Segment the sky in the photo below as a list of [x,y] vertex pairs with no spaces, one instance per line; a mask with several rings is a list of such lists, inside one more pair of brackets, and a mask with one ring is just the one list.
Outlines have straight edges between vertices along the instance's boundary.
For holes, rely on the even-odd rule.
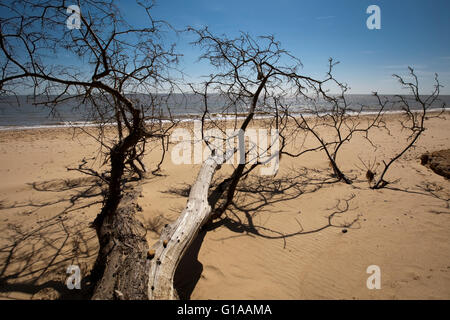
[[[215,34],[226,34],[229,38],[243,31],[255,36],[271,34],[281,43],[282,47],[300,59],[304,66],[302,73],[323,78],[327,70],[329,56],[341,63],[335,69],[335,77],[351,86],[351,93],[358,94],[376,91],[383,94],[404,93],[397,81],[393,79],[392,74],[407,75],[407,66],[413,67],[420,79],[424,92],[431,90],[434,82],[434,73],[438,73],[443,86],[441,94],[450,94],[450,18],[450,0],[391,0],[387,1],[345,0],[275,0],[158,0],[151,14],[158,19],[164,19],[177,29],[183,29],[187,26],[202,27],[206,26]],[[182,34],[172,40],[176,42],[178,50],[183,56],[180,67],[194,79],[212,72],[207,63],[197,63],[200,50],[189,43],[194,39],[188,34]],[[365,11],[370,5],[379,5],[381,16],[381,29],[368,30],[366,22],[370,15]],[[120,1],[126,17],[138,21],[144,15],[143,11],[129,5],[129,1]]]
[[[334,70],[335,78],[349,85],[353,94],[369,94],[375,91],[384,94],[407,93],[391,75],[408,76],[408,66],[413,67],[420,80],[422,93],[432,92],[434,82],[434,74],[438,73],[440,82],[443,87],[440,94],[450,94],[450,1],[446,0],[155,0],[155,5],[151,13],[153,18],[165,20],[178,30],[184,30],[188,26],[199,28],[207,26],[212,33],[229,37],[238,36],[240,32],[246,32],[255,37],[262,35],[274,35],[276,40],[281,42],[282,47],[301,60],[303,67],[300,71],[305,75],[323,79],[328,69],[328,61],[330,57],[340,62]],[[215,71],[206,61],[199,62],[198,58],[202,52],[190,43],[195,40],[193,33],[167,33],[168,42],[176,42],[177,51],[183,55],[180,67],[188,77],[186,81],[195,82]],[[136,25],[143,26],[148,23],[145,11],[132,0],[116,0],[126,19]],[[380,29],[369,29],[365,23],[372,14],[365,12],[370,5],[377,5],[380,9]],[[56,60],[62,63],[72,63],[73,56],[58,56]],[[80,0],[81,10],[83,14],[83,1]]]

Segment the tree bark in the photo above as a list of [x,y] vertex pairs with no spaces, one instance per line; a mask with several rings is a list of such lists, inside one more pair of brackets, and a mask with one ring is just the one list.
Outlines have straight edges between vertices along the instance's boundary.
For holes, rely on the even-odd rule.
[[105,266],[102,274],[95,287],[92,299],[108,300],[112,299],[135,300],[160,299],[178,299],[178,295],[173,285],[175,272],[180,261],[204,224],[211,218],[212,210],[208,200],[209,189],[215,172],[235,151],[224,154],[210,156],[202,165],[196,180],[190,191],[188,201],[184,210],[175,222],[164,227],[160,238],[150,249],[146,239],[146,229],[135,216],[137,205],[137,197],[140,192],[140,187],[135,187],[133,191],[125,192],[115,214],[105,216],[99,232],[99,238],[102,242],[98,260],[103,262]]
[[148,268],[149,264],[147,259],[148,245],[146,238],[146,230],[142,223],[135,216],[137,209],[137,196],[141,191],[141,187],[137,186],[132,190],[124,193],[115,214],[105,216],[101,227],[99,231],[100,250],[98,254],[97,262],[101,262],[104,266],[100,279],[97,283],[93,294],[92,299],[108,300],[123,299],[140,300],[147,299]]
[[211,206],[208,201],[208,195],[211,182],[215,172],[233,153],[212,155],[203,163],[196,180],[191,189],[186,207],[176,221],[169,225],[166,225],[160,238],[153,246],[151,250],[151,259],[148,283],[148,295],[149,299],[178,299],[178,295],[173,285],[173,282],[176,269],[182,257],[197,235],[202,226],[211,219],[212,211]]

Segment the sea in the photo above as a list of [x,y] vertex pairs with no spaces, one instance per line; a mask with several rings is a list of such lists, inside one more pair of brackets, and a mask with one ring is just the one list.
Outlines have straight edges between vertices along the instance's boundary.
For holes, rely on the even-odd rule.
[[[23,95],[21,96],[0,96],[0,130],[8,130],[61,127],[80,126],[95,126],[98,115],[89,103],[84,102],[77,98],[69,99],[55,107],[43,105],[44,98]],[[190,121],[200,118],[203,112],[203,101],[201,97],[190,94],[178,94],[166,99],[160,97],[163,105],[156,114],[154,109],[145,108],[147,97],[142,95],[132,97],[141,103],[146,114],[150,118],[155,114],[163,118],[174,118],[183,121]],[[377,98],[369,94],[350,94],[346,96],[348,105],[354,110],[358,110],[364,105],[363,113],[373,113],[380,109]],[[219,97],[210,96],[208,100],[209,113],[218,119],[225,119],[232,116],[236,113],[245,113],[246,107],[242,105],[232,110],[224,107],[225,103]],[[291,110],[295,113],[308,113],[311,108],[310,102],[304,101],[291,102]],[[443,95],[431,106],[430,110],[441,110],[443,102],[446,106],[446,110],[450,110],[450,95]],[[411,108],[419,110],[421,106],[413,100],[413,96],[405,96],[411,103]],[[393,104],[386,108],[387,112],[399,112],[401,109],[399,105]],[[385,98],[396,100],[395,96],[388,94]],[[113,123],[114,117],[108,116]],[[259,116],[264,118],[264,111]]]

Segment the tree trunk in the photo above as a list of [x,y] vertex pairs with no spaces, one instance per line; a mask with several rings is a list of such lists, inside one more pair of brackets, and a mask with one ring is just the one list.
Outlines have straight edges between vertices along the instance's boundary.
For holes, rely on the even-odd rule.
[[234,151],[227,154],[213,155],[206,160],[201,167],[197,178],[191,189],[188,201],[185,208],[177,220],[164,228],[160,238],[150,249],[146,240],[146,230],[140,221],[135,218],[137,205],[136,200],[141,188],[134,188],[134,191],[125,192],[115,214],[105,216],[99,232],[99,238],[101,242],[98,261],[104,261],[105,268],[94,290],[92,299],[132,299],[136,300],[157,299],[178,299],[178,295],[173,285],[175,271],[183,255],[196,237],[202,226],[211,218],[212,212],[208,199],[209,188],[215,171],[232,155]]
[[179,262],[197,235],[202,226],[211,218],[212,212],[211,207],[208,201],[208,193],[213,176],[218,167],[233,153],[225,155],[214,155],[208,158],[203,164],[196,180],[190,191],[189,199],[185,208],[176,221],[165,227],[161,236],[157,243],[152,247],[150,257],[151,259],[150,274],[148,282],[148,293],[149,299],[178,299],[178,295],[173,286],[174,275]]
[[343,181],[347,184],[352,184],[353,182],[348,178],[347,177],[338,167],[334,159],[332,160],[330,160],[334,173],[339,180],[339,181]]
[[148,268],[149,264],[147,259],[148,245],[146,238],[146,230],[142,223],[135,216],[137,205],[136,200],[138,195],[141,191],[139,186],[132,190],[124,193],[115,214],[105,216],[101,227],[99,230],[100,252],[99,250],[97,261],[104,265],[100,279],[97,283],[93,294],[92,299],[110,300],[119,299],[127,299],[138,300],[147,299]]

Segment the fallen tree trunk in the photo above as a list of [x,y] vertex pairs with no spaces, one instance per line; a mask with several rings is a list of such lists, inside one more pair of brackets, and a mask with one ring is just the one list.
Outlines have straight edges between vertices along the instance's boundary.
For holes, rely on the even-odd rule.
[[215,155],[214,154],[203,163],[195,182],[191,188],[187,204],[185,208],[176,221],[164,228],[160,238],[155,244],[149,252],[149,259],[151,259],[150,269],[150,273],[148,281],[148,293],[149,299],[178,299],[178,295],[173,285],[175,272],[180,261],[186,251],[196,237],[202,226],[211,218],[212,210],[208,200],[208,193],[213,176],[215,172],[233,153]]
[[122,299],[126,300],[169,299],[178,299],[178,295],[173,285],[175,272],[180,260],[195,238],[203,225],[211,218],[212,210],[208,200],[209,189],[214,173],[235,151],[224,154],[210,156],[202,165],[196,180],[191,188],[186,207],[176,221],[165,226],[159,239],[150,250],[146,238],[146,231],[144,226],[135,216],[137,205],[137,196],[140,192],[139,188],[131,192],[124,193],[116,214],[104,218],[101,231],[103,241],[99,255],[103,255],[105,266],[104,271],[95,287],[92,299]]
[[95,287],[92,299],[109,300],[121,299],[140,300],[147,299],[148,266],[147,253],[149,247],[146,238],[146,230],[144,226],[135,216],[137,209],[137,197],[141,191],[141,187],[137,186],[131,191],[124,192],[124,193],[115,214],[106,216],[103,221],[100,231],[99,241],[102,241],[98,255],[97,261],[101,261],[104,266],[103,272]]

